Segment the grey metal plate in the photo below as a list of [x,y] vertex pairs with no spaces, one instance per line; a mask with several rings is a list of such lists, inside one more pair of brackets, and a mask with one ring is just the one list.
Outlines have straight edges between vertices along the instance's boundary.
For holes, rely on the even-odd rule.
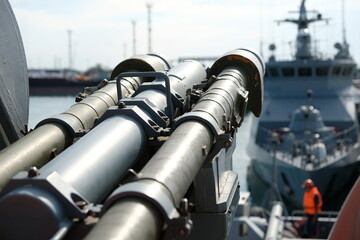
[[0,59],[0,150],[21,137],[20,130],[28,122],[29,104],[29,91],[26,60],[24,49],[20,33],[14,14],[8,1],[6,0],[1,0],[0,3]]

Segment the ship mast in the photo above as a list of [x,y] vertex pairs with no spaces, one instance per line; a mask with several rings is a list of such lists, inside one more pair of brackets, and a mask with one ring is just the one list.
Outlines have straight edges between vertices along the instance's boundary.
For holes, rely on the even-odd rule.
[[342,22],[343,38],[343,43],[347,45],[346,36],[345,21],[344,12],[345,14],[344,5],[344,0],[342,0]]
[[311,18],[307,18],[307,13],[309,13],[310,12],[306,10],[305,4],[305,0],[302,0],[301,3],[299,13],[299,18],[297,19],[286,19],[278,21],[278,23],[284,22],[288,22],[296,24],[298,26],[298,30],[296,42],[296,56],[295,54],[296,59],[309,59],[313,58],[313,56],[311,52],[311,37],[308,26],[311,23],[324,20],[321,14],[315,11],[310,11],[318,14],[315,17]]
[[344,4],[344,0],[342,0],[342,26],[343,42],[342,44],[338,43],[336,43],[334,47],[338,49],[338,53],[335,56],[336,59],[352,59],[352,57],[350,55],[349,49],[349,45],[347,42],[346,37],[345,18]]

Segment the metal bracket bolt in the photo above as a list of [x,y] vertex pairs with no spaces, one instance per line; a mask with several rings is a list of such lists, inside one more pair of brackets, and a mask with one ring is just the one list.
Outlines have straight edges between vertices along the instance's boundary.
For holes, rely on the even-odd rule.
[[119,109],[126,108],[126,104],[122,101],[121,100],[118,104],[118,107]]
[[32,167],[28,170],[28,177],[32,178],[33,177],[39,176],[40,174],[38,169],[34,166]]

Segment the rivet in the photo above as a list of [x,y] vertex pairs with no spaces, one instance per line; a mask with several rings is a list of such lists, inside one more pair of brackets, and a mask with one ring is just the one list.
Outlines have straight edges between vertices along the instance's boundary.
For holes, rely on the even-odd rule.
[[28,177],[34,177],[40,175],[39,170],[34,166],[32,167],[28,170]]
[[118,107],[119,109],[126,108],[126,104],[122,101],[120,103],[119,101]]

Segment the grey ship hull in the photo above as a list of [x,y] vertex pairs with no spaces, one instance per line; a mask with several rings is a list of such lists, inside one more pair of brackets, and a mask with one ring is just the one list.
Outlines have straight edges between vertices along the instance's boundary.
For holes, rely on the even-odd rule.
[[[353,149],[334,159],[327,165],[312,171],[297,167],[290,161],[285,161],[280,158],[276,158],[276,184],[278,192],[281,194],[281,198],[286,202],[289,209],[302,209],[303,191],[301,187],[303,180],[309,178],[314,180],[323,196],[324,206],[326,210],[339,210],[343,201],[345,200],[346,194],[349,189],[353,184],[359,174],[360,164],[359,158],[360,154],[360,145],[356,144]],[[254,143],[250,143],[247,150],[251,161],[252,174],[256,174],[256,178],[267,185],[263,187],[269,190],[264,192],[261,188],[262,195],[256,204],[262,204],[270,199],[270,188],[273,181],[273,177],[272,173],[273,168],[274,152],[268,151]],[[253,127],[256,128],[256,120],[254,120]],[[258,189],[252,189],[253,192]]]
[[[290,124],[288,114],[306,101],[306,97],[291,98],[298,95],[294,90],[304,88],[301,92],[305,92],[304,84],[293,82],[293,86],[287,88],[290,96],[271,95],[266,96],[265,102],[265,112],[260,119],[253,119],[251,136],[253,137],[247,149],[248,155],[252,160],[251,164],[254,172],[259,178],[269,186],[272,186],[273,178],[273,162],[275,154],[276,169],[275,172],[276,180],[275,184],[282,198],[287,204],[290,209],[302,209],[303,190],[301,185],[305,179],[310,178],[315,182],[323,196],[324,202],[324,209],[331,210],[339,210],[346,196],[347,192],[353,184],[360,172],[360,146],[357,140],[342,150],[335,150],[335,153],[328,156],[321,165],[313,168],[305,165],[300,166],[300,162],[304,162],[304,155],[301,155],[296,158],[287,152],[282,152],[278,149],[274,155],[274,145],[264,135],[261,131],[280,128],[284,128]],[[317,108],[321,109],[322,117],[327,126],[334,126],[343,130],[353,126],[355,134],[358,135],[358,116],[356,112],[356,106],[360,98],[358,91],[352,87],[347,87],[338,92],[318,89],[316,91],[319,96],[312,101]],[[335,201],[333,197],[339,195],[343,196]],[[270,194],[265,194],[264,197],[270,198]],[[271,114],[266,113],[268,108]]]
[[[323,197],[325,209],[339,210],[343,200],[334,201],[334,197],[338,195],[345,195],[359,174],[359,157],[360,153],[359,138],[360,106],[360,91],[351,84],[356,70],[356,64],[350,55],[345,36],[342,43],[335,43],[338,53],[331,59],[324,59],[313,53],[311,45],[312,42],[309,25],[319,21],[328,21],[319,14],[306,10],[305,0],[301,0],[298,18],[287,18],[278,22],[285,22],[295,24],[298,29],[296,40],[296,54],[293,60],[278,61],[273,53],[266,65],[266,74],[264,80],[264,102],[263,109],[260,119],[254,119],[251,136],[253,137],[248,147],[248,154],[252,160],[251,169],[256,176],[271,188],[271,200],[279,200],[284,199],[290,208],[302,208],[303,190],[301,186],[304,180],[309,178],[313,180],[319,189]],[[256,192],[256,188],[249,183],[249,189]],[[270,190],[263,190],[264,198]],[[270,50],[275,51],[275,45],[271,45]]]
[[[341,150],[337,150],[335,146],[326,148],[332,152],[319,166],[309,167],[304,165],[304,154],[296,158],[291,155],[289,150],[283,152],[278,148],[276,152],[276,187],[290,209],[302,208],[303,189],[301,187],[302,182],[308,178],[314,180],[324,198],[324,208],[330,210],[339,210],[346,195],[346,189],[354,184],[354,176],[358,176],[360,165],[359,161],[360,147],[358,142],[359,104],[360,97],[359,90],[351,85],[351,76],[332,76],[332,70],[338,66],[355,68],[354,62],[346,60],[308,61],[293,61],[268,63],[267,70],[274,68],[292,67],[296,69],[303,67],[310,67],[315,70],[318,66],[327,66],[329,70],[327,76],[319,76],[305,77],[296,76],[288,78],[283,76],[265,78],[265,98],[263,111],[260,119],[253,119],[252,138],[247,150],[252,162],[252,169],[259,178],[269,186],[272,186],[273,176],[274,146],[271,142],[271,133],[279,129],[288,128],[291,123],[290,115],[298,108],[309,103],[321,111],[321,118],[325,129],[331,128],[345,132],[350,128],[353,133],[353,141]],[[310,100],[306,98],[306,89],[314,90],[314,96]],[[333,197],[339,195],[345,196],[335,201]],[[317,131],[312,129],[313,134]],[[338,136],[335,141],[339,141]],[[280,144],[275,147],[279,148]]]

